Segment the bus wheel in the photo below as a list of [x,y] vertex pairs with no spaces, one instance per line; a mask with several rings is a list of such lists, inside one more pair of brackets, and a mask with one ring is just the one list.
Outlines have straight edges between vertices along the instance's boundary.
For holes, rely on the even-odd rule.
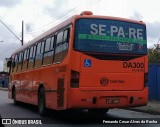
[[96,114],[101,115],[106,115],[106,113],[110,110],[108,109],[88,109],[89,113],[94,114],[95,114],[98,115]]
[[45,90],[42,86],[42,88],[40,88],[38,95],[38,109],[40,116],[45,116],[46,112],[46,103],[45,94]]
[[12,93],[13,102],[16,106],[18,103],[16,99],[16,91],[14,86],[12,92]]

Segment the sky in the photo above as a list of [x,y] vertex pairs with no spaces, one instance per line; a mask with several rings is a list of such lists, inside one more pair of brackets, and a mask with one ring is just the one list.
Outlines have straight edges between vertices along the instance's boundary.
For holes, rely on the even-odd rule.
[[[0,0],[0,71],[4,70],[3,69],[3,63],[5,58],[9,58],[14,51],[18,48],[21,47],[21,43],[19,39],[21,39],[22,23],[22,19],[24,22],[24,42],[26,43],[42,33],[46,31],[61,22],[75,14],[80,14],[81,12],[86,10],[91,11],[96,15],[112,16],[140,20],[146,23],[147,29],[147,40],[149,48],[154,46],[159,41],[160,37],[160,18],[159,14],[160,10],[159,5],[159,0],[44,0]],[[15,35],[12,34],[6,27],[7,26]]]

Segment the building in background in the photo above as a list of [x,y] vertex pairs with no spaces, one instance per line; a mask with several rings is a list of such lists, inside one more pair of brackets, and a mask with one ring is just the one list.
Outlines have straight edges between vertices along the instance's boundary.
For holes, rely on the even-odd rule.
[[7,88],[8,87],[9,79],[9,67],[7,67],[7,62],[9,59],[10,58],[5,58],[3,66],[3,70],[4,71],[0,72],[0,87],[4,87]]
[[9,79],[9,73],[7,72],[0,72],[0,87],[8,88],[6,87],[8,87]]

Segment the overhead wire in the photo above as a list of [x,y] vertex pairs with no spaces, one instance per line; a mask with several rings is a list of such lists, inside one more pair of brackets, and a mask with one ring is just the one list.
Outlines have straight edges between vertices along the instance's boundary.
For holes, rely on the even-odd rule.
[[[80,11],[79,9],[76,9],[81,7],[79,5],[71,9],[70,10],[70,11],[62,15],[59,15],[58,17],[56,17],[58,19],[38,28],[38,29],[34,30],[33,31],[27,32],[26,33],[32,33],[32,32],[39,31],[39,30],[42,30],[43,27],[50,27],[52,25],[52,26],[55,25],[58,22],[59,23],[59,20],[63,20],[63,19],[66,19],[69,18],[71,16],[77,13]],[[90,4],[92,1],[95,1],[95,0],[90,0],[88,3]],[[89,2],[90,2],[90,3]],[[81,6],[82,6],[82,5]],[[67,16],[67,17],[66,17]]]
[[[70,16],[75,14],[80,11],[80,10],[76,8],[80,8],[80,6],[77,6],[75,7],[68,12],[63,15],[65,16],[59,15],[61,16],[57,17],[57,20],[51,22],[41,27],[39,27],[38,29],[28,32],[25,33],[31,33],[36,31],[40,29],[39,28],[41,29],[39,30],[43,30],[41,28],[48,26],[47,27],[50,25],[56,25],[54,24],[60,21],[58,20],[61,20],[69,18]],[[96,0],[91,0],[87,3],[89,4],[92,3],[92,2]],[[66,17],[67,14],[68,17]],[[81,4],[81,6],[82,6],[82,5]],[[76,11],[76,9],[77,9],[77,10]],[[90,3],[89,3],[89,2],[90,2]]]
[[[78,4],[76,7],[75,7],[69,10],[70,11],[66,13],[57,17],[57,20],[53,21],[49,23],[44,26],[43,26],[38,29],[34,30],[30,32],[26,32],[25,35],[32,35],[33,33],[34,36],[39,35],[47,30],[52,27],[62,22],[73,15],[80,13],[81,10],[85,8],[84,6],[88,7],[86,8],[93,7],[93,5],[94,5],[99,1],[97,0],[90,0],[87,4],[79,6]],[[46,27],[45,29],[41,29],[45,27]]]

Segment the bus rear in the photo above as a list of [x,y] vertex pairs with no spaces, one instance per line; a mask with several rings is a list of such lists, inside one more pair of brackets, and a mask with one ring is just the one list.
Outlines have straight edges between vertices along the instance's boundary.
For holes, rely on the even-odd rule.
[[139,106],[146,105],[148,100],[148,89],[147,85],[148,67],[146,32],[146,28],[145,24],[141,22],[124,19],[117,18],[92,16],[93,15],[85,16],[77,16],[73,25],[74,29],[74,36],[72,39],[74,40],[72,45],[73,49],[70,53],[70,61],[71,65],[70,78],[70,85],[68,91],[68,108],[104,109],[125,107]]

